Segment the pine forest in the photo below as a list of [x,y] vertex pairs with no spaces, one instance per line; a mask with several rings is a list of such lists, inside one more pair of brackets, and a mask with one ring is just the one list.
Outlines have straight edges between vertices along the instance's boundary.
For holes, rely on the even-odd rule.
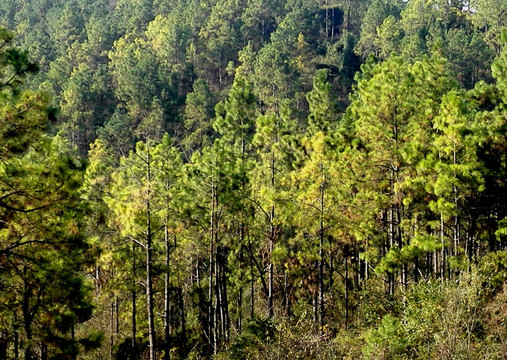
[[507,360],[507,0],[0,0],[0,359],[28,360],[327,359],[407,360],[412,359]]

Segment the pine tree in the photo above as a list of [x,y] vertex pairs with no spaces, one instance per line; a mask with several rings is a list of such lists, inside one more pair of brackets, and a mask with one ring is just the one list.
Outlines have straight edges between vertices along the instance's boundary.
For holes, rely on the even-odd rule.
[[[109,195],[105,200],[115,216],[112,220],[122,236],[133,243],[144,251],[147,311],[145,319],[148,323],[148,335],[150,347],[150,358],[154,359],[156,355],[156,342],[155,319],[156,310],[154,290],[154,285],[156,277],[155,262],[158,257],[158,251],[162,236],[166,254],[165,261],[169,267],[168,253],[169,241],[168,235],[173,231],[178,219],[173,217],[175,210],[175,193],[176,175],[181,163],[179,155],[171,146],[167,135],[159,146],[148,138],[145,142],[139,142],[136,147],[136,151],[130,153],[129,157],[121,159],[120,168],[112,175],[113,181]],[[166,285],[164,290],[167,302],[168,298],[169,277],[164,280]],[[167,304],[164,309],[167,317]],[[135,252],[131,255],[136,258]]]
[[228,163],[228,169],[224,171],[229,180],[227,192],[227,197],[223,197],[222,203],[225,207],[224,216],[224,221],[233,232],[229,243],[224,245],[225,250],[236,254],[238,265],[237,274],[239,285],[236,290],[238,300],[237,305],[239,310],[236,316],[236,322],[239,329],[241,329],[242,317],[243,284],[245,280],[245,272],[244,265],[245,261],[246,241],[249,231],[249,226],[252,220],[252,204],[249,200],[251,193],[251,187],[249,175],[253,165],[253,154],[252,141],[254,126],[256,99],[253,93],[252,84],[238,72],[227,98],[223,103],[219,103],[216,107],[217,116],[213,124],[215,130],[220,136],[215,145],[219,147],[224,157],[224,161]]
[[[0,118],[1,126],[0,135],[2,145],[0,151],[0,217],[2,225],[0,232],[0,282],[2,287],[0,308],[2,341],[7,344],[11,342],[13,351],[8,357],[18,356],[23,350],[25,359],[33,359],[36,350],[47,356],[76,355],[81,351],[79,343],[97,344],[86,334],[79,338],[74,332],[76,325],[90,318],[92,309],[87,285],[80,274],[86,263],[93,261],[81,229],[85,209],[80,203],[78,190],[81,184],[83,164],[60,138],[49,139],[43,132],[48,125],[51,112],[48,99],[44,94],[23,89],[24,77],[37,69],[36,65],[28,61],[28,55],[11,46],[12,34],[0,28]],[[100,336],[95,336],[95,340],[100,340]]]
[[[361,185],[362,190],[369,200],[362,199],[374,207],[370,209],[380,221],[377,228],[382,230],[381,234],[369,226],[374,233],[376,251],[384,256],[379,266],[379,270],[387,272],[389,280],[388,294],[392,295],[394,290],[395,273],[401,271],[402,284],[407,285],[408,264],[418,256],[410,252],[419,249],[410,246],[420,230],[424,229],[419,222],[425,216],[412,200],[419,197],[422,190],[419,181],[423,181],[417,173],[417,165],[427,160],[424,155],[431,149],[431,133],[427,130],[434,127],[434,118],[438,115],[440,106],[440,97],[457,85],[445,73],[445,64],[439,57],[417,62],[412,65],[407,64],[400,58],[394,57],[381,64],[374,67],[364,79],[359,81],[356,96],[349,110],[351,116],[355,119],[354,126],[355,135],[360,142],[359,153],[364,152],[364,156],[357,164],[363,170],[355,170],[365,185]],[[417,96],[413,95],[410,90],[415,86],[419,89]],[[362,217],[367,221],[379,221],[371,218]],[[432,245],[427,250],[437,250]]]
[[[263,290],[267,300],[266,305],[269,316],[273,318],[275,307],[275,283],[276,271],[283,271],[285,267],[283,263],[284,259],[276,255],[276,249],[283,253],[285,245],[283,241],[284,224],[282,212],[286,205],[282,200],[282,193],[290,191],[284,183],[288,183],[289,171],[291,165],[292,139],[297,136],[297,124],[291,117],[289,106],[283,106],[279,114],[271,112],[257,117],[255,126],[256,132],[252,140],[257,152],[258,161],[252,171],[251,177],[252,185],[252,200],[258,210],[256,214],[256,224],[259,228],[258,233],[262,235],[260,242],[257,246],[261,249],[267,247],[267,254],[264,265],[254,258],[255,254],[251,240],[248,245],[251,258],[252,296],[252,316],[253,314],[253,281],[254,265],[259,273]],[[289,298],[285,288],[283,294],[283,302],[286,313],[290,313]],[[263,237],[268,242],[264,245]],[[264,272],[267,267],[267,274]]]

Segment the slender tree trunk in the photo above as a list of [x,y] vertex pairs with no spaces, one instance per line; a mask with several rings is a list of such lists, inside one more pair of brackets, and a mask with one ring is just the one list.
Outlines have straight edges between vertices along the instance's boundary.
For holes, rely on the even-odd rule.
[[110,315],[110,360],[114,359],[113,358],[114,337],[114,302],[111,302]]
[[388,294],[390,299],[392,300],[394,298],[395,286],[395,282],[396,274],[394,271],[388,273],[388,287],[389,285]]
[[169,312],[170,298],[169,300],[170,294],[169,288],[170,276],[169,268],[170,262],[170,246],[168,228],[168,218],[166,214],[164,230],[164,239],[166,248],[165,251],[165,260],[166,270],[164,280],[164,322],[165,344],[165,351],[164,356],[165,360],[170,360],[170,350],[171,346],[170,339],[170,310]]
[[133,264],[132,269],[133,273],[132,274],[133,278],[132,291],[132,346],[132,358],[137,360],[137,355],[136,332],[136,284],[136,270],[135,247],[135,242],[132,245],[132,249],[133,259],[132,257]]
[[[259,277],[261,282],[264,295],[267,300],[269,291],[268,288],[268,284],[266,281],[263,273],[264,271],[256,260],[252,250],[252,247],[251,242],[249,237],[248,245],[248,249],[252,265],[256,264],[255,265],[259,273]],[[253,275],[253,270],[252,272],[252,282],[254,278]],[[252,285],[252,294],[253,292],[253,283]]]
[[181,288],[177,288],[179,289],[178,295],[179,293],[179,303],[181,315],[181,325],[182,341],[182,345],[183,349],[186,349],[187,343],[186,321],[185,309],[183,295],[183,291]]
[[[395,213],[396,217],[395,226],[395,230],[398,247],[401,250],[405,244],[404,241],[403,233],[402,229],[400,225],[403,221],[403,210],[402,205],[396,205],[396,209]],[[402,265],[401,274],[403,288],[406,292],[408,284],[408,265],[405,260]],[[396,179],[398,179],[398,170],[396,170]],[[398,198],[399,194],[395,194],[395,198]],[[403,295],[404,299],[405,302],[405,295]]]
[[291,316],[291,298],[289,293],[289,289],[288,278],[286,271],[284,269],[284,293],[286,304],[286,314],[287,318],[290,318]]
[[414,260],[414,272],[413,276],[414,278],[414,282],[417,283],[419,279],[419,258],[417,255]]
[[[268,267],[268,298],[267,305],[269,317],[272,318],[274,315],[273,302],[274,280],[274,268],[273,263],[271,258],[273,251],[273,242],[274,230],[274,226],[271,222],[270,229],[269,249],[270,259]],[[271,214],[273,217],[274,210],[273,206]]]
[[[320,189],[320,216],[319,239],[319,288],[318,295],[319,317],[319,323],[322,329],[324,325],[324,318],[325,314],[324,310],[324,248],[323,250],[324,244],[324,189],[325,179],[323,178],[321,182]],[[320,166],[324,178],[323,169],[323,164],[321,163]]]
[[242,325],[242,317],[243,297],[244,265],[244,254],[245,228],[245,224],[241,222],[240,229],[240,239],[239,258],[240,286],[237,301],[237,317],[236,326],[237,330],[241,333]]
[[329,253],[328,257],[329,259],[329,274],[328,278],[329,278],[328,288],[331,289],[334,287],[334,281],[335,261],[335,252],[331,250]]
[[217,303],[218,319],[217,325],[219,329],[219,340],[227,342],[229,337],[230,322],[229,318],[228,309],[227,286],[226,281],[227,267],[226,263],[227,253],[226,249],[222,247],[217,247],[217,255],[216,262],[217,274],[216,278],[217,298]]
[[[152,239],[151,228],[148,231],[148,240],[146,244],[146,273],[147,271],[146,279],[147,283],[146,285],[147,305],[148,315],[149,347],[150,345],[149,354],[150,360],[156,360],[155,351],[155,339],[154,316],[153,286],[152,273]],[[148,221],[148,227],[151,227],[150,221]]]
[[209,301],[208,310],[208,326],[209,324],[208,333],[209,340],[215,354],[216,352],[217,343],[215,327],[216,321],[216,314],[214,310],[213,303],[214,298],[213,294],[214,284],[213,277],[216,272],[214,260],[214,251],[215,243],[214,245],[215,233],[215,196],[215,188],[214,179],[212,179],[211,192],[211,201],[210,224],[210,235],[209,258],[209,282],[208,297]]
[[362,267],[362,262],[359,256],[359,252],[358,249],[357,244],[354,244],[353,251],[353,258],[351,261],[351,265],[354,263],[353,267],[355,271],[354,272],[354,284],[355,288],[359,288],[360,287]]
[[[269,317],[272,318],[274,315],[274,302],[273,298],[274,286],[274,273],[273,254],[275,231],[274,219],[275,217],[275,207],[272,205],[269,217],[270,222],[269,239],[269,251],[268,280],[268,301],[267,305]],[[272,152],[271,157],[271,162],[270,166],[271,174],[271,187],[273,191],[275,187],[275,162],[274,155]]]
[[329,11],[328,0],[326,0],[325,3],[325,24],[326,38],[330,37],[329,36]]
[[[241,241],[240,249],[239,251],[240,273],[240,281],[241,287],[240,285],[237,301],[237,314],[236,329],[237,329],[239,333],[241,333],[242,327],[242,318],[243,296],[243,280],[244,282],[243,273],[243,263],[244,259],[243,252],[243,241]],[[242,233],[241,238],[245,237]],[[244,228],[242,227],[241,231],[244,231]]]
[[441,212],[440,227],[440,235],[442,248],[441,253],[441,263],[440,267],[441,277],[445,279],[445,262],[446,260],[444,234],[444,218],[442,213]]
[[119,306],[120,302],[117,296],[115,299],[115,335],[116,337],[119,333],[119,325],[120,327],[119,318]]
[[[151,203],[149,199],[152,193],[148,193],[147,210],[147,232],[145,248],[146,254],[146,288],[147,302],[148,322],[149,352],[149,356],[150,360],[155,360],[156,358],[155,350],[156,350],[155,338],[154,315],[153,287],[152,260],[152,248],[153,236],[151,226]],[[147,154],[147,175],[148,185],[151,181],[151,164],[149,140],[148,139]]]
[[[454,235],[453,250],[453,254],[451,255],[456,255],[458,250],[460,235],[459,222],[459,218],[457,213],[454,217]],[[454,198],[454,204],[456,209],[458,209],[458,190],[456,186],[454,184],[453,188]],[[456,146],[454,143],[453,159],[453,163],[456,167],[457,159],[457,153],[455,148]],[[457,178],[457,175],[454,171],[454,177]]]
[[221,307],[220,300],[220,279],[218,267],[218,257],[219,247],[217,246],[215,259],[214,263],[215,285],[215,303],[213,321],[213,327],[214,331],[213,334],[213,339],[214,353],[216,354],[218,350],[218,346],[221,336],[221,332],[220,334],[221,329],[219,325],[219,319]]
[[349,295],[348,266],[348,246],[345,250],[345,301],[345,329],[348,330],[349,320]]
[[222,255],[222,247],[218,246],[217,247],[216,263],[217,269],[216,277],[217,291],[217,300],[218,298],[217,310],[219,315],[217,325],[220,329],[219,334],[219,343],[221,343],[225,335],[225,321],[224,302],[224,298],[222,282],[223,278],[222,271],[223,273],[222,260],[223,262]]
[[[388,250],[393,247],[394,243],[394,214],[393,216],[394,210],[392,205],[389,209],[389,216],[388,220],[389,224],[389,241]],[[394,294],[394,277],[391,269],[388,275],[388,294],[390,298],[392,298]],[[392,183],[392,179],[391,182]],[[392,184],[391,185],[392,188]]]
[[319,323],[322,328],[324,325],[324,254],[323,249],[324,237],[323,222],[322,217],[320,222],[319,241],[319,286],[318,295],[319,317]]
[[222,286],[221,293],[221,297],[223,313],[223,327],[224,331],[223,332],[225,341],[228,342],[230,337],[230,324],[229,307],[227,285],[227,279],[228,267],[227,262],[228,252],[226,248],[222,248],[221,257],[221,288]]
[[22,308],[24,325],[25,334],[27,342],[27,345],[25,349],[25,355],[24,353],[25,360],[32,360],[32,349],[31,345],[32,337],[32,331],[31,327],[32,323],[32,315],[29,307],[30,295],[30,290],[27,278],[27,270],[26,265],[23,268],[24,288]]
[[364,279],[367,280],[369,280],[369,264],[367,260],[365,260],[364,263],[365,271],[365,275]]
[[286,271],[283,267],[283,292],[282,307],[285,314],[285,316],[287,316],[288,318],[287,312],[288,298],[287,279]]
[[114,358],[113,357],[113,350],[114,346],[115,334],[117,334],[119,325],[118,322],[118,299],[116,296],[113,302],[111,302],[110,317],[110,359]]
[[255,295],[254,290],[254,268],[253,259],[251,259],[250,262],[250,266],[251,278],[250,285],[251,289],[250,290],[251,294],[250,305],[250,319],[253,320],[254,316]]
[[[456,255],[458,252],[459,243],[460,239],[460,228],[459,219],[458,215],[455,215],[454,220],[454,229],[455,227],[454,233],[453,252],[453,254],[451,255]],[[457,205],[457,199],[456,201],[456,207]]]

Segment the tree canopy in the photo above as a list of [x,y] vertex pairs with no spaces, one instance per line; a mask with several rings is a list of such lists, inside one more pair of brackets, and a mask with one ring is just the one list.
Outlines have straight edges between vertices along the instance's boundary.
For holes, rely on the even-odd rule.
[[507,38],[505,1],[383,0],[168,0],[54,0],[14,0],[0,3],[0,358],[33,360],[66,359],[260,359],[283,358],[326,359],[503,359],[507,350]]

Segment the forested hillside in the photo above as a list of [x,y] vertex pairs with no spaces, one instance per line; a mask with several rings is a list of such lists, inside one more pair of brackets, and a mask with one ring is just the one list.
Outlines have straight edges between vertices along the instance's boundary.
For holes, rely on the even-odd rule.
[[0,1],[0,359],[506,359],[507,346],[507,0],[8,0]]

